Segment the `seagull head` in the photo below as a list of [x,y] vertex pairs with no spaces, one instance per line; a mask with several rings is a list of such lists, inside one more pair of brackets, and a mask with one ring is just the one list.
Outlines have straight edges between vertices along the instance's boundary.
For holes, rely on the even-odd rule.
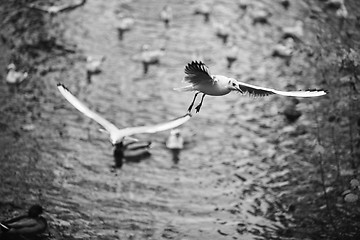
[[239,86],[239,84],[237,80],[232,78],[229,78],[228,80],[227,87],[230,89],[228,90],[232,90],[233,92],[233,90],[242,92],[242,91]]

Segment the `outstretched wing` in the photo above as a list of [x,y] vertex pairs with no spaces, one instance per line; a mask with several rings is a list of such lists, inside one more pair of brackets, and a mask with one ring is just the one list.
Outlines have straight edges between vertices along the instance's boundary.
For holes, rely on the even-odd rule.
[[203,62],[199,61],[192,61],[192,62],[188,64],[185,68],[185,72],[186,76],[184,77],[184,81],[188,82],[194,85],[198,85],[202,83],[213,83],[213,80],[211,76],[208,68]]
[[107,132],[111,134],[111,133],[118,132],[119,130],[116,126],[99,115],[91,110],[81,102],[73,95],[71,93],[63,84],[59,83],[58,82],[57,86],[61,94],[78,110],[88,117],[94,120],[99,124],[106,129]]
[[122,136],[129,136],[134,134],[149,133],[154,133],[171,129],[175,128],[183,124],[188,121],[191,117],[191,116],[190,112],[185,115],[180,117],[173,120],[167,122],[149,126],[132,127],[123,129],[120,130]]
[[282,96],[303,97],[316,97],[325,95],[327,92],[323,90],[311,89],[312,90],[300,91],[281,91],[269,88],[261,87],[241,82],[238,81],[238,85],[240,93],[249,93],[250,95],[257,96],[266,96],[274,94],[282,95]]

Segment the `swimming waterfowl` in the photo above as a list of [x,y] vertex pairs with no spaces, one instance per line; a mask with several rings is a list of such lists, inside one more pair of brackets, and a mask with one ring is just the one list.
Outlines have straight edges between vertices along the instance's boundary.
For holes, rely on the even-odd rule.
[[288,9],[290,5],[290,4],[289,0],[280,0],[280,4],[286,9]]
[[134,18],[130,17],[122,17],[118,20],[117,27],[116,27],[118,31],[119,40],[123,40],[124,34],[125,32],[130,31],[135,23],[135,22]]
[[172,129],[170,132],[169,136],[166,142],[166,147],[169,149],[183,149],[184,145],[184,141],[180,130],[178,129]]
[[195,95],[188,109],[188,112],[191,112],[193,106],[196,98],[199,93],[203,93],[200,104],[195,108],[197,113],[199,112],[203,102],[205,95],[218,96],[226,95],[232,91],[236,91],[243,94],[247,93],[254,96],[265,96],[275,94],[284,96],[301,97],[314,97],[321,96],[326,94],[326,92],[322,90],[292,91],[281,91],[269,88],[262,87],[249,84],[238,81],[235,79],[220,75],[211,75],[208,67],[202,62],[193,61],[185,67],[185,74],[184,81],[190,83],[190,85],[183,87],[173,89],[179,91],[196,91]]
[[0,236],[3,237],[19,235],[22,236],[30,236],[42,233],[47,229],[47,223],[46,219],[40,216],[43,212],[43,208],[39,205],[34,205],[29,208],[27,215],[18,216],[12,219],[7,220],[0,223],[1,232],[2,232]]
[[226,51],[227,68],[230,69],[233,63],[237,60],[239,52],[239,50],[238,46],[234,43],[230,43]]
[[120,168],[121,168],[123,164],[123,160],[130,162],[139,161],[150,156],[151,154],[149,150],[150,148],[151,142],[149,141],[129,141],[126,143],[122,142],[118,144],[117,145],[114,150],[115,167]]
[[288,27],[286,27],[282,28],[282,32],[283,38],[292,38],[295,40],[302,40],[302,38],[304,34],[303,25],[304,25],[302,21],[301,20],[297,20],[294,26]]
[[55,6],[45,6],[34,3],[29,4],[28,7],[33,9],[38,10],[51,14],[55,14],[76,8],[85,4],[86,2],[86,0],[74,0],[72,4],[66,4]]
[[166,28],[168,28],[171,20],[172,20],[173,16],[172,12],[172,8],[168,5],[165,5],[161,11],[160,14],[160,18],[164,23]]
[[335,9],[335,10],[339,9],[343,6],[345,5],[344,0],[327,0],[325,4],[326,7],[331,9]]
[[96,113],[91,110],[76,98],[63,84],[59,83],[57,86],[59,91],[65,98],[70,103],[79,111],[83,113],[86,116],[92,119],[102,126],[106,131],[109,135],[110,141],[115,148],[114,153],[115,161],[120,161],[123,157],[124,144],[123,143],[124,140],[136,141],[138,140],[130,137],[132,135],[144,133],[154,133],[169,130],[177,127],[187,122],[191,118],[191,114],[188,113],[180,117],[170,121],[163,123],[148,126],[132,127],[120,129],[115,126],[115,125]]
[[87,77],[88,83],[91,83],[91,79],[92,75],[100,73],[102,70],[102,65],[106,58],[105,56],[97,57],[88,56],[86,59],[86,63]]
[[8,72],[6,78],[6,82],[10,85],[17,85],[23,82],[28,77],[28,73],[26,72],[22,72],[16,71],[16,67],[14,63],[10,63],[7,67]]
[[230,36],[231,32],[230,24],[229,23],[225,24],[220,23],[216,23],[215,26],[216,36],[220,38],[222,40],[223,44],[226,44],[229,36]]
[[240,9],[243,9],[241,10],[246,11],[251,3],[250,2],[249,0],[238,0],[238,3],[237,3]]
[[167,140],[166,141],[166,147],[172,152],[173,156],[173,161],[178,164],[180,151],[184,148],[184,140],[182,136],[181,131],[178,129],[174,129],[172,130],[171,130],[170,134]]
[[264,9],[259,9],[253,8],[251,11],[251,16],[253,21],[253,25],[255,25],[259,23],[262,24],[269,24],[269,20],[268,19],[272,16],[271,12],[268,11]]
[[146,44],[142,46],[142,52],[140,58],[143,65],[143,73],[146,74],[148,73],[149,66],[151,65],[155,65],[160,63],[160,59],[165,55],[165,48],[163,47],[157,50],[150,50],[149,45]]
[[194,13],[196,15],[203,15],[204,17],[204,21],[205,23],[209,22],[211,10],[211,8],[208,4],[204,3],[202,3],[195,6]]
[[294,42],[293,38],[287,38],[282,42],[275,45],[272,50],[272,56],[275,57],[279,57],[285,59],[286,63],[286,65],[290,65],[290,61],[294,53]]

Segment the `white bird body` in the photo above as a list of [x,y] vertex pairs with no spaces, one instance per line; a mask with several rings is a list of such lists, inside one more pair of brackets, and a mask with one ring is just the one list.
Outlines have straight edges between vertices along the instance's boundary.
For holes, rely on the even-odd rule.
[[173,17],[172,8],[170,6],[166,5],[165,5],[162,10],[161,9],[160,16],[161,19],[165,24],[167,27],[170,21],[171,21]]
[[91,110],[70,93],[70,92],[63,84],[58,84],[57,86],[61,94],[78,110],[88,117],[92,119],[102,126],[109,134],[110,140],[113,145],[120,143],[126,138],[132,135],[144,133],[154,133],[171,129],[175,128],[183,124],[191,118],[191,114],[187,114],[183,116],[168,122],[149,126],[132,127],[120,129],[118,128],[112,123],[105,119],[101,116]]
[[286,38],[290,37],[293,38],[300,40],[301,40],[304,34],[303,25],[304,25],[302,21],[298,20],[297,22],[296,20],[295,26],[289,27],[285,27],[282,29],[283,33],[283,37]]
[[105,61],[105,57],[104,56],[97,58],[93,58],[95,57],[88,56],[86,60],[87,61],[86,66],[87,72],[92,74],[101,72],[102,63]]
[[194,61],[185,66],[185,75],[184,81],[192,84],[181,88],[175,88],[175,90],[180,91],[198,91],[195,95],[194,99],[190,106],[188,110],[190,113],[195,100],[198,93],[203,93],[202,99],[200,103],[196,108],[197,112],[199,111],[203,101],[204,95],[219,96],[226,95],[232,91],[236,91],[244,94],[247,93],[251,95],[258,96],[265,96],[269,95],[276,94],[284,96],[299,97],[314,97],[321,96],[326,94],[326,92],[322,90],[292,91],[281,91],[269,88],[262,87],[249,84],[238,81],[232,78],[220,75],[211,75],[208,68],[205,64],[201,62]]
[[171,130],[170,134],[166,142],[166,147],[169,149],[183,149],[184,147],[184,140],[181,134],[180,130],[176,129],[172,129],[174,130]]
[[133,26],[135,22],[134,18],[130,17],[126,17],[119,19],[117,27],[119,30],[126,31],[130,30]]
[[284,43],[280,43],[276,44],[273,48],[273,56],[277,56],[281,57],[288,58],[292,56],[294,51],[294,40],[291,38],[287,38]]
[[16,67],[15,66],[12,62],[11,64],[9,64],[7,68],[8,68],[8,72],[6,78],[6,82],[9,84],[18,84],[22,82],[28,77],[28,73],[26,72],[20,72],[15,70]]

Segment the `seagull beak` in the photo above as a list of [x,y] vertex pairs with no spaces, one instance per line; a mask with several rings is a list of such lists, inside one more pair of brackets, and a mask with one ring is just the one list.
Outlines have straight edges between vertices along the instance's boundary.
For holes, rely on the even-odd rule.
[[240,87],[239,84],[235,84],[235,86],[233,86],[233,89],[238,91],[242,93],[243,93],[243,91]]

